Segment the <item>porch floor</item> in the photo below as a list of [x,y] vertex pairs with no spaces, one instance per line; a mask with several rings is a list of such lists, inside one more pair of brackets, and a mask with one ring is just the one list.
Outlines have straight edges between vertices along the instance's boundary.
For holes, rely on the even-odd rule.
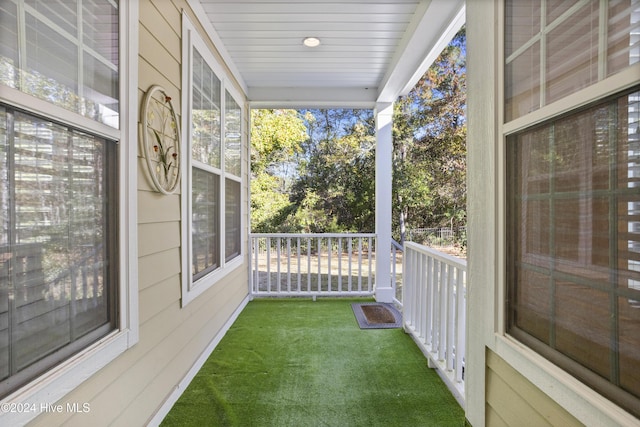
[[400,329],[360,330],[351,307],[351,303],[366,299],[309,299],[269,299],[250,302],[164,420],[161,426],[368,426],[464,426],[464,412],[434,370],[427,367],[427,361],[411,338]]

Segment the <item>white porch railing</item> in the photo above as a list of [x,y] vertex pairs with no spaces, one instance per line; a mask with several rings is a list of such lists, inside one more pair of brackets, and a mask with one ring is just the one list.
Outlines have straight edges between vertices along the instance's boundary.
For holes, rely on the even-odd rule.
[[[402,307],[402,276],[403,272],[402,268],[403,262],[403,256],[404,248],[400,243],[392,239],[391,246],[391,275],[392,287],[394,290],[394,297],[393,301],[398,307]],[[399,265],[401,269],[398,269]]]
[[406,242],[404,248],[403,281],[402,297],[403,301],[403,322],[405,330],[412,336],[429,361],[429,366],[437,369],[440,375],[460,404],[464,408],[464,360],[466,341],[466,260],[456,258],[421,245],[411,242]]
[[375,248],[375,234],[251,234],[251,267],[250,282],[252,296],[340,296],[370,296],[374,294]]

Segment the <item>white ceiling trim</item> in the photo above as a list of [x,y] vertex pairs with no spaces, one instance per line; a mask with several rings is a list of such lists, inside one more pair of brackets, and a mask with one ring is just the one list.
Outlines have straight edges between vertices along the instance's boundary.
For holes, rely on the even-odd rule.
[[[411,36],[397,52],[381,85],[377,102],[394,102],[399,95],[404,95],[409,92],[465,23],[465,0],[432,0],[428,5],[424,5],[425,11],[416,27],[407,30]],[[432,41],[426,44],[425,41]]]
[[[210,21],[207,19],[202,20],[198,18],[198,20],[208,34],[221,57],[237,81],[245,95],[245,96],[249,93],[248,87],[241,74],[238,68],[232,59],[231,55],[227,50],[225,45]],[[197,17],[206,17],[207,15],[202,5],[199,0],[187,0],[187,3],[194,12]]]
[[[187,0],[189,4],[252,105],[260,108],[297,107],[356,107],[371,108],[378,102],[392,102],[412,88],[465,22],[465,0],[350,0],[346,2],[309,0],[242,0],[237,3],[226,0]],[[316,29],[314,35],[331,41],[322,45],[318,51],[301,49],[302,35],[307,25]]]
[[466,21],[466,7],[464,2],[462,2],[462,6],[453,20],[442,34],[439,40],[435,44],[418,68],[407,82],[404,88],[400,91],[399,95],[406,95],[417,83],[435,61],[441,53],[464,25]]

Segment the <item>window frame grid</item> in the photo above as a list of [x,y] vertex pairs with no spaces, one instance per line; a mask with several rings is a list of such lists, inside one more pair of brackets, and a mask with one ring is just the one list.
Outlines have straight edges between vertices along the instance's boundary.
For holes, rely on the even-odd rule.
[[[10,86],[2,86],[2,102],[9,106],[37,116],[45,116],[51,120],[70,127],[83,130],[98,137],[117,141],[118,191],[117,199],[118,209],[113,219],[118,225],[118,265],[116,286],[118,290],[115,302],[117,328],[105,336],[71,356],[41,376],[2,399],[0,403],[19,402],[26,406],[39,407],[41,402],[58,401],[137,343],[139,339],[137,236],[137,145],[128,142],[137,140],[138,69],[138,25],[139,21],[138,0],[130,0],[119,5],[119,26],[117,32],[119,43],[119,89],[119,125],[118,129],[30,95]],[[0,425],[24,425],[37,416],[39,412],[26,411],[0,413]]]
[[[487,295],[489,305],[495,309],[483,317],[490,326],[483,330],[490,348],[498,355],[518,369],[526,378],[557,402],[561,402],[576,417],[583,422],[596,418],[615,424],[626,424],[635,418],[609,399],[585,384],[576,380],[574,375],[561,368],[543,351],[533,351],[524,339],[508,334],[507,329],[509,315],[507,305],[508,273],[506,232],[507,228],[506,208],[509,202],[507,188],[509,184],[506,171],[507,139],[518,132],[529,129],[552,119],[588,106],[607,97],[621,93],[637,85],[640,72],[640,63],[635,63],[616,73],[553,102],[507,121],[506,50],[507,29],[506,14],[506,0],[501,0],[496,5],[494,13],[497,18],[493,27],[496,43],[494,48],[484,49],[494,56],[496,64],[493,94],[497,97],[492,116],[497,120],[495,162],[491,169],[496,173],[495,194],[495,213],[491,214],[491,222],[496,228],[498,235],[495,247],[495,259],[490,256],[482,258],[489,263],[494,262],[496,267],[495,286],[490,287],[491,296]],[[481,367],[476,359],[476,368]],[[487,192],[486,196],[493,197]]]
[[[9,377],[5,380],[9,388],[15,388],[15,384],[25,384],[42,375],[48,370],[98,341],[118,328],[117,307],[119,288],[117,279],[118,275],[118,246],[117,220],[118,212],[117,206],[118,192],[117,159],[117,142],[101,137],[95,137],[102,140],[102,155],[104,159],[104,168],[112,173],[105,173],[103,184],[105,188],[103,205],[104,213],[103,224],[105,233],[104,242],[105,261],[111,261],[108,265],[102,267],[105,303],[108,309],[106,314],[109,321],[76,339],[73,338],[75,317],[69,316],[69,332],[71,339],[65,344],[39,358],[21,370],[14,365],[17,357],[16,349],[13,345],[12,316],[16,316],[17,309],[14,299],[10,299],[8,308],[9,360]],[[7,119],[7,159],[9,175],[9,200],[16,200],[16,172],[15,143],[17,135],[14,125],[18,115],[34,121],[47,122],[66,132],[67,149],[72,150],[74,135],[95,135],[75,127],[54,122],[49,118],[25,112],[0,102],[0,108],[4,109]],[[12,202],[9,206],[9,224],[13,226],[8,232],[10,253],[14,253],[17,247],[25,244],[16,241],[16,233],[10,232],[16,229],[17,218],[16,205]],[[72,281],[70,289],[71,296],[69,303],[71,314],[75,312],[76,299],[72,297],[76,288]],[[14,277],[9,281],[15,283],[15,256],[10,261],[14,268],[10,268]],[[4,387],[0,387],[0,394],[4,394]],[[64,275],[54,279],[55,283]],[[106,283],[112,284],[108,289]],[[35,243],[25,243],[31,246]],[[45,281],[44,285],[51,284]],[[70,156],[72,161],[72,151]]]
[[[27,29],[26,15],[28,14],[39,22],[66,40],[75,45],[77,57],[77,81],[77,101],[76,110],[67,110],[72,113],[85,117],[115,129],[120,129],[122,122],[122,109],[122,97],[119,95],[117,116],[116,121],[90,117],[84,110],[83,104],[88,100],[85,96],[85,78],[84,54],[88,55],[105,66],[111,71],[117,73],[119,72],[119,66],[113,63],[86,44],[84,38],[83,4],[80,0],[76,6],[76,17],[75,22],[77,35],[71,34],[66,30],[58,25],[41,12],[29,5],[19,1],[11,0],[16,5],[17,15],[18,62],[16,66],[17,78],[16,77],[17,90],[25,94],[30,93],[24,91],[26,75],[29,71],[26,64],[28,58],[26,37]],[[120,6],[119,17],[122,21],[122,12],[125,8]],[[119,59],[122,64],[122,55],[119,53]],[[117,83],[122,87],[122,82]],[[123,45],[119,45],[120,51]]]
[[[594,106],[608,106],[610,116],[618,114],[616,100],[622,97],[640,93],[640,86],[635,86],[638,82],[623,82],[622,90],[603,96],[594,96],[591,103],[548,117],[546,121],[535,122],[529,126],[522,126],[508,133],[504,131],[507,125],[503,125],[504,145],[505,207],[503,222],[505,233],[504,259],[505,263],[503,291],[506,298],[501,299],[505,317],[502,329],[505,335],[523,343],[542,356],[588,384],[595,385],[598,389],[628,408],[636,407],[639,398],[620,387],[618,310],[619,298],[635,299],[634,291],[620,285],[617,272],[619,258],[617,244],[619,237],[617,207],[620,198],[637,194],[637,187],[618,188],[618,179],[614,162],[620,143],[616,124],[610,124],[608,155],[608,188],[566,191],[556,191],[554,184],[555,162],[550,161],[550,169],[547,176],[549,189],[546,193],[522,197],[519,189],[511,190],[518,185],[512,181],[509,174],[510,162],[516,158],[512,151],[517,150],[515,136],[523,131],[532,131],[545,127],[550,127],[549,152],[554,152],[557,142],[553,134],[556,124],[567,116],[587,111]],[[511,265],[510,261],[516,244],[513,237],[509,239],[509,224],[521,223],[523,211],[515,207],[516,200],[549,200],[550,222],[555,218],[555,202],[559,200],[580,200],[582,196],[589,196],[588,200],[607,198],[609,228],[608,232],[610,244],[608,253],[609,265],[606,269],[610,286],[603,285],[601,281],[593,280],[556,269],[558,258],[555,252],[555,226],[550,227],[547,257],[551,263],[545,268],[522,262],[522,254],[516,265]],[[608,312],[612,316],[609,326],[609,379],[603,378],[578,362],[556,349],[555,332],[556,306],[556,283],[558,279],[607,293],[609,302]],[[516,268],[542,273],[547,279],[549,286],[549,343],[540,342],[535,336],[517,326],[513,318],[516,302],[511,308],[506,301],[516,300],[514,286],[511,282],[516,276]],[[520,229],[517,233],[522,242],[524,229]],[[517,213],[519,218],[509,218]],[[637,64],[629,68],[637,69]],[[577,260],[574,266],[580,266]],[[520,248],[525,245],[520,241]],[[591,91],[591,87],[583,91]]]
[[[244,185],[245,165],[244,152],[246,109],[243,103],[237,101],[242,99],[241,94],[231,82],[229,76],[196,29],[187,14],[182,12],[182,41],[183,63],[187,71],[183,71],[182,86],[190,89],[182,91],[182,100],[184,124],[183,129],[183,140],[187,148],[185,152],[191,153],[191,129],[192,125],[190,111],[192,104],[193,50],[196,49],[221,83],[220,90],[220,122],[220,167],[216,168],[193,159],[189,156],[184,171],[182,183],[182,216],[188,220],[183,221],[182,297],[181,302],[183,307],[217,283],[233,270],[243,265],[245,256],[245,240],[241,234],[244,229],[246,202],[243,190]],[[193,246],[191,208],[192,204],[192,167],[196,165],[219,176],[219,238],[218,243],[220,266],[194,280],[192,272]],[[241,167],[240,176],[233,175],[225,169],[225,148],[226,138],[225,129],[226,97],[228,93],[238,105],[241,113],[241,138],[240,161]],[[229,260],[225,260],[226,234],[226,179],[237,181],[240,185],[240,253]]]
[[[623,73],[628,74],[630,69],[639,69],[640,63],[636,62],[608,77],[608,34],[606,30],[608,26],[608,0],[599,0],[597,56],[597,76],[596,81],[550,103],[547,102],[547,39],[550,32],[562,26],[575,15],[575,13],[593,1],[591,0],[580,0],[556,18],[551,23],[547,23],[546,0],[540,0],[540,31],[512,52],[507,56],[505,51],[506,25],[501,26],[501,37],[503,42],[500,49],[502,58],[500,70],[503,75],[503,87],[500,92],[502,101],[500,111],[501,122],[506,123],[516,122],[527,116],[551,105],[560,104],[564,98],[572,97],[576,92],[580,93],[604,81],[615,79],[619,81],[628,81],[627,77],[619,74]],[[539,85],[538,106],[528,112],[507,119],[508,112],[506,108],[507,92],[507,84],[509,77],[504,70],[537,42],[540,43],[538,62],[539,68]],[[506,7],[500,7],[502,19],[506,23]],[[636,81],[639,71],[635,71]]]

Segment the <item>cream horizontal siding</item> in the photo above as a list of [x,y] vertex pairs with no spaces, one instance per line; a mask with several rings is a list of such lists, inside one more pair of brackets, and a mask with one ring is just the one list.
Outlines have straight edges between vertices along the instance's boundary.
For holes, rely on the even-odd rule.
[[487,427],[500,426],[537,427],[550,426],[567,427],[583,425],[559,405],[536,387],[502,359],[489,349],[487,353],[486,394],[486,423]]
[[[246,295],[239,287],[227,286],[217,292],[208,300],[184,322],[193,334],[188,339],[177,329],[171,338],[163,340],[163,349],[173,357],[162,366],[162,375],[158,375],[151,381],[137,398],[136,402],[132,402],[126,409],[115,421],[115,425],[143,425],[147,423],[149,414],[139,411],[139,407],[157,407],[167,396],[167,391],[172,391],[179,382],[183,379],[191,365],[213,339],[212,332],[219,331]],[[246,275],[242,268],[237,270],[242,274],[234,280],[242,281]],[[220,307],[217,311],[211,307]],[[184,361],[192,361],[188,364]]]
[[[140,149],[139,141],[122,141],[138,144],[138,273],[140,338],[138,343],[66,396],[59,404],[77,403],[90,405],[90,412],[82,414],[63,413],[42,415],[32,422],[32,426],[94,426],[115,425],[144,426],[160,407],[248,295],[247,255],[242,264],[185,307],[181,307],[181,204],[179,192],[168,197],[153,191],[144,171],[146,164]],[[140,0],[138,112],[146,90],[153,84],[160,84],[169,92],[176,110],[180,114],[181,84],[181,12],[188,9],[188,2],[177,0]],[[245,116],[244,143],[244,155],[247,153],[246,137],[248,129],[248,120]],[[248,194],[248,180],[245,175],[242,188],[246,198]],[[246,234],[248,225],[248,212],[244,213]],[[246,162],[244,171],[248,173],[250,164]],[[192,21],[197,22],[196,17],[191,14]]]
[[139,224],[139,245],[138,249],[140,257],[166,250],[180,246],[180,229],[178,221],[166,222],[162,222],[143,224]]
[[144,224],[161,222],[176,221],[180,220],[180,198],[178,194],[166,195],[161,195],[160,193],[145,191],[138,191],[139,217],[139,223]]

